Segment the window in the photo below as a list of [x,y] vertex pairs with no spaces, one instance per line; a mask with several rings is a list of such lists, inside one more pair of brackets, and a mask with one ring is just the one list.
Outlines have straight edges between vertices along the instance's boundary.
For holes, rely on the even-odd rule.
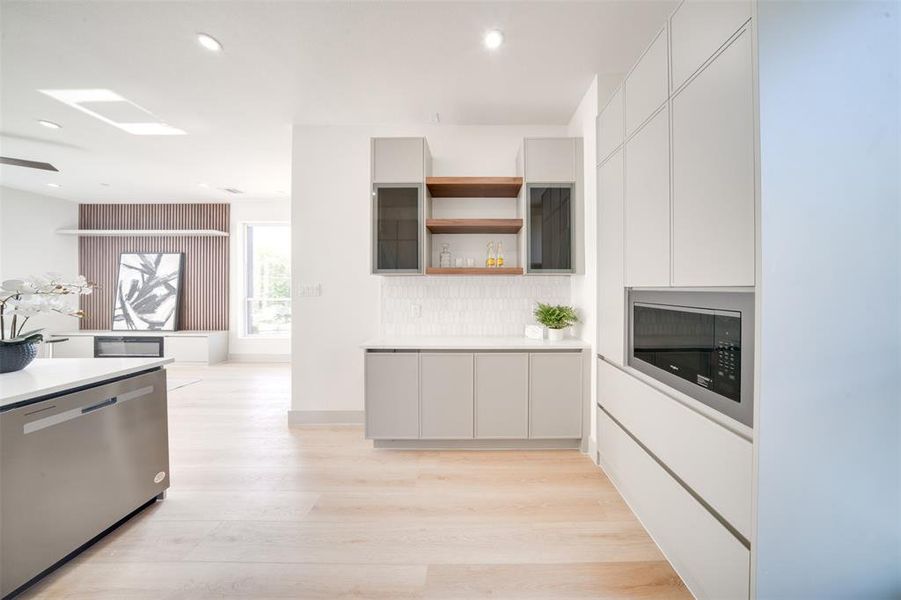
[[291,318],[290,231],[288,224],[276,223],[246,224],[244,229],[245,243],[245,320],[244,335],[281,336],[289,334]]

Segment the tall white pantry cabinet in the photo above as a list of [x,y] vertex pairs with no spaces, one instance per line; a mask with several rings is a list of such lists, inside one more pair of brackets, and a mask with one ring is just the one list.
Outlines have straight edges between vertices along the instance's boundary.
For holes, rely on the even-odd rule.
[[755,163],[756,157],[752,2],[684,1],[656,35],[597,118],[598,252],[598,461],[697,598],[749,598],[750,591],[753,454],[750,429],[727,426],[636,374],[627,364],[627,295],[629,288],[721,288],[749,290],[755,286]]

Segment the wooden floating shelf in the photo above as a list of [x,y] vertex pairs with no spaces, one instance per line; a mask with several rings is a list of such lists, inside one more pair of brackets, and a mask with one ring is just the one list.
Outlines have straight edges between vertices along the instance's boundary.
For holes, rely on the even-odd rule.
[[120,229],[61,229],[56,232],[63,235],[71,235],[85,237],[228,237],[229,233],[224,231],[208,229],[186,230],[159,230],[137,229],[132,230]]
[[436,234],[517,234],[523,226],[523,219],[490,219],[427,219],[426,226],[429,231]]
[[451,268],[427,267],[426,272],[427,275],[474,275],[478,276],[485,275],[523,275],[523,267],[457,267]]
[[433,198],[517,198],[523,183],[523,179],[519,177],[426,177],[426,185]]

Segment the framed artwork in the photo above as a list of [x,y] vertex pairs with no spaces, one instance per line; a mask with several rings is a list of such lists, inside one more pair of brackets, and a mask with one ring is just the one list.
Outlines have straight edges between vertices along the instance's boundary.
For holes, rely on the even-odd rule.
[[112,325],[112,330],[149,331],[175,331],[178,326],[178,309],[180,302],[184,253],[121,253],[114,302]]

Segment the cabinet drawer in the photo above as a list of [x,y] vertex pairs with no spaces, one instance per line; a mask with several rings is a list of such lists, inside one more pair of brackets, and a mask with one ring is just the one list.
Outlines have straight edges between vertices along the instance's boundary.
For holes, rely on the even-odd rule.
[[630,135],[660,107],[665,103],[669,95],[668,83],[667,32],[664,28],[658,35],[628,76],[624,84],[625,100],[625,117],[626,137]]
[[600,464],[694,595],[700,599],[730,600],[735,599],[746,600],[749,596],[750,551],[618,426],[606,413],[598,409],[598,443]]
[[70,336],[67,341],[56,343],[52,345],[52,356],[55,358],[93,358],[94,354],[94,343],[93,336]]
[[475,437],[481,439],[528,439],[529,356],[526,352],[518,353],[488,353],[475,355]]
[[470,439],[474,438],[473,353],[422,353],[420,358],[421,392],[421,438],[426,439]]
[[164,355],[173,359],[179,362],[198,362],[207,363],[210,361],[209,340],[205,337],[171,336],[165,338],[164,345]]
[[419,439],[419,354],[414,352],[367,352],[365,359],[365,398],[366,438],[371,439]]
[[600,360],[598,366],[598,392],[600,404],[629,431],[746,538],[750,538],[752,485],[752,447],[751,443],[665,395],[629,374]]
[[751,18],[751,3],[746,0],[734,0],[726,2],[717,0],[704,1],[692,0],[683,3],[672,16],[670,29],[672,62],[672,91],[679,87],[725,44],[727,40]]
[[530,358],[530,439],[569,439],[582,438],[582,352],[549,352],[547,353],[531,353]]

